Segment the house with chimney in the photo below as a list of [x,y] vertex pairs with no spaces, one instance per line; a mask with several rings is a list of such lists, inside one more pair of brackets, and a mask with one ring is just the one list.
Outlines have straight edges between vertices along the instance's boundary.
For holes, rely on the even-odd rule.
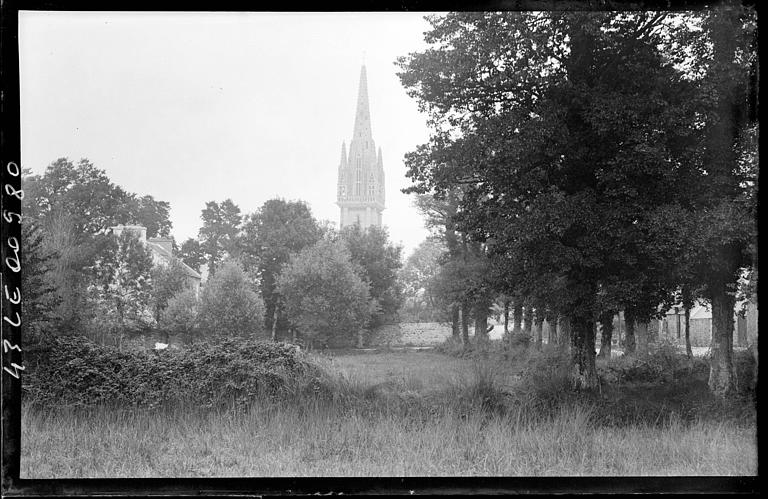
[[172,246],[173,240],[168,237],[160,237],[146,238],[147,228],[140,225],[119,225],[111,228],[111,232],[117,237],[120,237],[123,232],[128,232],[139,238],[137,239],[151,251],[154,265],[168,265],[174,260],[179,262],[183,268],[189,284],[196,294],[199,294],[202,278],[201,274],[190,267],[174,255]]

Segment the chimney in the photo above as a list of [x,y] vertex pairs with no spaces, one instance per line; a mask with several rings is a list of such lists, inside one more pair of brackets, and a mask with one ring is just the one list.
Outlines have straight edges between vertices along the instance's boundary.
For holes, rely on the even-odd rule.
[[146,227],[138,225],[119,225],[111,228],[113,233],[116,237],[120,237],[123,232],[126,231],[132,234],[137,237],[142,243],[146,243]]
[[169,254],[173,255],[172,246],[173,241],[172,238],[166,237],[154,237],[147,240],[152,243],[156,244],[166,250]]

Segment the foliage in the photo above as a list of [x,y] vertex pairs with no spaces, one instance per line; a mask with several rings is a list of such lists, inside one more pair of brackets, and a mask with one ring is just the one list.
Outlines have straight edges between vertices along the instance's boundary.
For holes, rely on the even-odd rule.
[[316,341],[322,343],[334,336],[350,341],[365,327],[373,310],[368,284],[358,275],[356,266],[352,263],[350,252],[343,243],[322,239],[313,246],[306,248],[292,257],[281,273],[277,283],[277,291],[282,297],[283,305],[288,316],[301,335],[312,343]]
[[25,399],[41,405],[117,405],[149,407],[182,402],[201,407],[218,407],[231,405],[246,406],[264,403],[266,397],[277,397],[287,392],[293,379],[312,375],[313,369],[293,346],[281,343],[264,343],[247,339],[227,339],[215,342],[198,342],[183,349],[158,351],[126,351],[100,345],[81,337],[55,338],[47,350],[41,353],[35,368],[26,376]]
[[156,200],[150,196],[139,197],[112,183],[104,171],[98,168],[85,158],[75,164],[66,158],[59,158],[48,166],[43,174],[32,174],[30,170],[25,170],[22,182],[25,193],[23,212],[25,224],[34,224],[42,231],[45,251],[54,254],[49,284],[55,288],[60,298],[57,314],[61,317],[60,330],[74,330],[83,327],[89,316],[87,303],[89,280],[88,270],[100,256],[100,237],[108,232],[110,227],[120,224],[141,224],[148,228],[148,236],[168,235],[171,226],[168,203]]
[[95,263],[87,270],[92,277],[88,288],[89,298],[94,315],[92,327],[100,333],[110,335],[121,335],[125,332],[134,332],[148,327],[154,323],[150,308],[152,288],[151,273],[153,262],[150,250],[132,233],[125,231],[118,237],[111,235],[103,235],[98,238],[100,248]]
[[132,195],[112,183],[104,171],[97,168],[85,158],[74,164],[66,158],[59,158],[48,166],[43,175],[33,175],[28,171],[23,180],[25,193],[24,217],[39,223],[45,228],[52,218],[64,212],[71,218],[77,243],[85,242],[93,235],[106,232],[112,225],[132,223],[136,206],[132,201]]
[[376,301],[378,309],[371,317],[371,327],[375,327],[389,321],[393,321],[403,301],[402,289],[397,278],[397,272],[402,266],[401,258],[402,246],[396,246],[389,241],[387,229],[376,226],[361,229],[360,225],[356,224],[342,228],[339,235],[349,250],[352,262],[360,266],[361,270],[361,277],[370,284],[370,298]]
[[527,358],[521,374],[520,384],[517,391],[518,401],[536,411],[548,412],[573,402],[571,373],[572,369],[570,359],[564,350],[552,345],[547,345],[540,351],[536,352]]
[[[480,242],[493,241],[489,247],[507,263],[508,279],[538,304],[572,319],[575,372],[585,387],[595,387],[593,318],[604,311],[628,307],[639,319],[647,319],[676,288],[676,256],[681,238],[670,237],[679,227],[707,227],[689,247],[732,262],[731,255],[748,236],[746,212],[728,198],[689,224],[688,216],[669,216],[679,207],[686,211],[700,194],[719,196],[733,178],[721,183],[712,173],[723,170],[723,155],[711,149],[733,133],[711,118],[730,115],[731,109],[719,105],[732,95],[744,72],[714,72],[711,81],[681,67],[681,61],[705,45],[696,39],[698,27],[673,13],[490,12],[486,13],[455,13],[429,18],[433,29],[424,36],[431,48],[400,59],[401,82],[429,116],[434,132],[429,142],[407,155],[408,175],[414,182],[409,192],[432,193],[437,199],[461,188],[456,227]],[[722,49],[733,67],[736,45],[750,38],[721,31],[714,22],[712,68],[718,67],[717,56]],[[716,265],[707,266],[708,276],[722,283],[733,277]],[[736,10],[726,8],[716,15],[733,16]],[[713,261],[695,256],[697,262]]]
[[188,336],[197,330],[198,312],[198,300],[194,290],[186,288],[180,291],[170,298],[167,302],[166,307],[162,310],[159,321],[159,326],[161,330],[171,334],[179,334]]
[[241,336],[254,338],[263,335],[264,303],[240,265],[234,261],[229,261],[224,263],[216,274],[209,278],[202,290],[199,311],[199,322],[202,332],[212,337],[227,336]]
[[[301,201],[288,201],[281,199],[272,199],[267,201],[254,213],[248,216],[243,224],[242,243],[242,259],[245,269],[255,271],[259,280],[261,292],[266,307],[265,326],[271,328],[275,319],[275,312],[279,299],[276,289],[276,282],[282,266],[288,262],[290,255],[316,243],[320,239],[322,230],[307,204]],[[287,320],[284,314],[278,313],[278,329],[285,329]]]
[[183,264],[175,258],[171,258],[171,260],[166,264],[155,265],[151,270],[152,290],[152,303],[154,310],[155,318],[159,321],[161,313],[165,308],[171,298],[190,286],[189,278]]
[[133,197],[132,219],[134,224],[143,225],[147,230],[146,237],[169,237],[172,224],[170,220],[170,203],[163,201],[158,201],[148,194],[143,197]]
[[428,238],[420,244],[406,260],[405,265],[399,270],[398,277],[403,289],[404,303],[401,309],[400,314],[403,320],[410,322],[429,322],[445,319],[445,313],[441,313],[438,309],[438,297],[432,292],[431,281],[438,272],[440,267],[440,262],[446,251],[445,244],[438,238]]
[[201,214],[203,225],[199,231],[200,246],[207,259],[209,274],[213,275],[226,257],[238,258],[240,251],[240,245],[239,236],[241,220],[240,208],[229,198],[220,203],[213,201],[208,201]]
[[54,262],[56,255],[45,248],[43,232],[33,223],[24,223],[21,229],[21,245],[23,249],[21,253],[21,293],[23,293],[22,310],[25,343],[30,344],[43,340],[43,336],[51,332],[51,328],[58,318],[56,310],[60,300],[52,283],[52,274]]
[[183,242],[179,252],[179,257],[184,263],[197,272],[200,272],[201,266],[205,263],[206,259],[205,255],[199,241],[193,238],[189,238]]
[[650,344],[648,354],[625,356],[617,359],[612,358],[600,370],[603,377],[608,383],[669,383],[689,376],[692,371],[707,372],[708,366],[706,362],[700,359],[688,359],[686,355],[680,352],[678,347],[674,343],[663,341]]

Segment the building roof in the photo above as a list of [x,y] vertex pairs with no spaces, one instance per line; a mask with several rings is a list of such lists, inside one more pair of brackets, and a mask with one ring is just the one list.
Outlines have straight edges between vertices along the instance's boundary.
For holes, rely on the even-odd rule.
[[[698,300],[691,309],[690,314],[690,319],[712,319],[712,314],[709,302],[705,300]],[[735,315],[745,306],[746,300],[740,300],[735,303],[734,310]],[[680,314],[684,313],[682,306],[669,308],[666,313],[668,315],[675,315],[675,308],[677,308]]]
[[186,275],[193,278],[201,280],[202,276],[196,271],[190,267],[181,260],[174,256],[168,251],[160,245],[150,241],[145,242],[149,248],[153,251],[157,253],[161,256],[169,260],[173,259],[178,261],[182,266],[185,271]]

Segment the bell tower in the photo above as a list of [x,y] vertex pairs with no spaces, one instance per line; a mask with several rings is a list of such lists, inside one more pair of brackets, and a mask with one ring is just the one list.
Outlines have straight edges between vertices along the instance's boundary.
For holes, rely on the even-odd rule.
[[382,223],[382,212],[385,208],[384,175],[381,148],[377,150],[372,135],[368,97],[366,68],[364,64],[361,69],[356,113],[352,138],[350,142],[348,155],[345,141],[342,145],[340,163],[338,169],[337,204],[340,208],[340,228],[357,223],[363,228],[375,225],[380,227]]

